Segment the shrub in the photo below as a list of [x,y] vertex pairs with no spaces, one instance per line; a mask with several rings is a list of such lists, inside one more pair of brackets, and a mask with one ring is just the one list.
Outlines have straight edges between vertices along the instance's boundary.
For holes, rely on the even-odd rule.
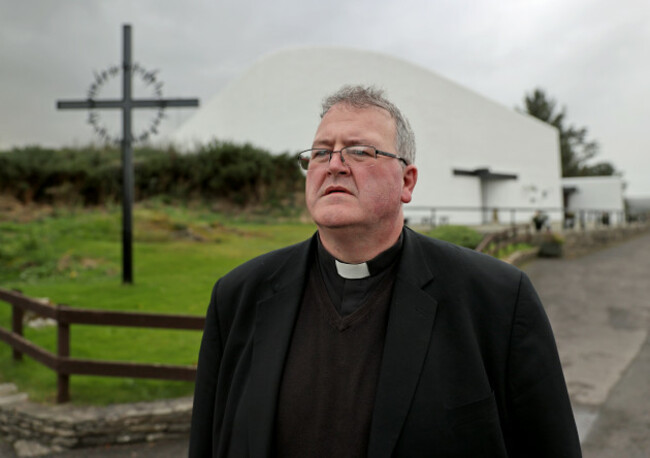
[[427,235],[431,236],[431,237],[446,241],[465,247],[473,249],[478,245],[484,236],[477,231],[466,226],[456,225],[441,225],[443,226],[438,226],[432,230]]
[[[248,144],[243,145],[214,141],[192,153],[181,154],[172,146],[164,148],[143,147],[134,150],[134,199],[140,200],[158,196],[186,199],[201,198],[208,200],[225,200],[242,206],[273,203],[274,205],[303,188],[304,180],[293,157],[287,154],[275,155]],[[57,203],[98,205],[121,200],[122,174],[120,152],[115,148],[102,148],[94,147],[51,149],[31,146],[0,153],[0,192],[12,194],[24,203]]]

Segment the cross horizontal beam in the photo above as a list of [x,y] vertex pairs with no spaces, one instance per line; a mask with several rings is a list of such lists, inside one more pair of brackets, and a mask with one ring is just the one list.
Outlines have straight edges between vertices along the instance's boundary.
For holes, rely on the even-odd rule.
[[57,109],[84,109],[107,108],[122,109],[127,107],[136,108],[156,108],[179,107],[199,107],[199,99],[145,99],[125,101],[121,99],[105,100],[99,100],[87,99],[83,100],[57,101]]

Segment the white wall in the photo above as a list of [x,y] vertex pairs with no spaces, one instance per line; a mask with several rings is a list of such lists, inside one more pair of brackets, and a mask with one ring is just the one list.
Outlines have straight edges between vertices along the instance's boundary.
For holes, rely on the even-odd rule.
[[[518,178],[507,182],[490,183],[488,205],[526,207],[531,209],[531,214],[518,213],[518,221],[529,221],[533,210],[538,207],[562,207],[558,134],[555,129],[533,118],[491,101],[425,69],[395,58],[370,52],[331,48],[306,48],[278,52],[261,60],[207,103],[175,133],[172,140],[187,145],[194,141],[206,142],[213,138],[251,143],[275,152],[297,152],[310,146],[318,124],[321,99],[345,84],[372,84],[386,90],[388,98],[400,108],[410,121],[416,134],[417,150],[416,160],[420,173],[412,204],[405,206],[405,214],[415,215],[408,208],[415,206],[464,206],[479,207],[481,203],[481,186],[478,177],[454,176],[453,168],[472,170],[481,167],[489,167],[492,172],[517,174]],[[447,212],[449,223],[480,223],[480,213]]]
[[623,182],[621,177],[615,176],[604,176],[602,177],[576,177],[562,178],[562,183],[563,187],[575,187],[576,191],[571,194],[568,200],[567,210],[571,211],[582,210],[605,210],[611,212],[610,219],[613,218],[615,222],[619,222],[624,210],[623,187]]

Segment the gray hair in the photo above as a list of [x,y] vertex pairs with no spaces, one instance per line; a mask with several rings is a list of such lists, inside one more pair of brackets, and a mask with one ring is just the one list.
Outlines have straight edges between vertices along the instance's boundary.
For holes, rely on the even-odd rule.
[[372,86],[365,87],[360,85],[345,85],[336,92],[323,100],[322,106],[321,119],[336,104],[343,103],[358,108],[378,107],[387,111],[395,122],[396,130],[396,148],[399,155],[401,156],[410,164],[414,164],[416,147],[414,133],[407,119],[395,105],[384,97],[384,91]]

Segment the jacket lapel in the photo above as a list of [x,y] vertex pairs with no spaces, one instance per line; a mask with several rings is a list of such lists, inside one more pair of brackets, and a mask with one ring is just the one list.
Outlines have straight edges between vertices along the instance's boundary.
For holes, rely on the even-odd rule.
[[249,442],[251,457],[264,457],[271,455],[277,400],[286,356],[290,343],[295,320],[299,309],[305,282],[305,277],[309,269],[309,257],[314,238],[299,247],[298,255],[289,257],[270,280],[272,293],[270,297],[260,300],[257,305],[249,388]]
[[438,301],[422,289],[433,280],[434,275],[424,257],[416,234],[407,229],[405,233],[405,242],[394,289],[377,389],[369,442],[368,455],[372,457],[390,457],[396,444],[414,394],[428,349]]

